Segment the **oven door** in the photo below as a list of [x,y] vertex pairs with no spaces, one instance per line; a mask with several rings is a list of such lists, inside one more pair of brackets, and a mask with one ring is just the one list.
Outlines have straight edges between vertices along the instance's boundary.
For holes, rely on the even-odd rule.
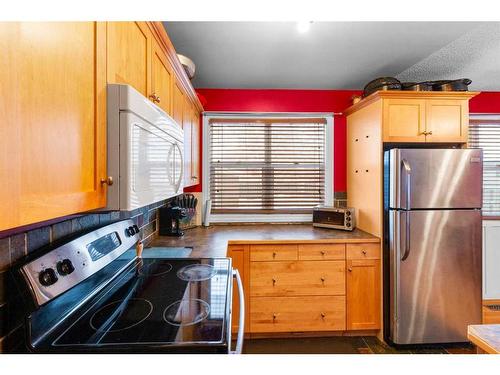
[[231,339],[232,313],[232,292],[230,292],[228,298],[230,298],[231,307],[231,311],[230,318],[228,324],[228,338],[229,354],[241,354],[242,352],[244,338],[245,316],[245,300],[243,286],[241,278],[237,269],[233,269],[232,273],[237,282],[238,290],[240,311],[239,314],[238,330],[235,350],[231,350],[232,343]]

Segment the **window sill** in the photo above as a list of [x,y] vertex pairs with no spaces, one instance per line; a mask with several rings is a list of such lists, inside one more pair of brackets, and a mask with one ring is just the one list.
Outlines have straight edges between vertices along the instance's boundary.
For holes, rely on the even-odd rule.
[[308,222],[312,222],[312,214],[311,213],[307,214],[214,214],[210,215],[210,223],[285,223]]

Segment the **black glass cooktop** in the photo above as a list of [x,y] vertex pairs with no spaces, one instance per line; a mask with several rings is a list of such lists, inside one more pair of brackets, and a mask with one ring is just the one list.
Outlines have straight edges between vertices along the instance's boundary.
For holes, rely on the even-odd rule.
[[127,269],[106,289],[90,303],[90,307],[80,309],[80,315],[73,318],[51,343],[53,347],[145,346],[152,345],[190,345],[226,342],[229,307],[227,303],[228,284],[231,279],[229,259],[180,259],[138,259]]

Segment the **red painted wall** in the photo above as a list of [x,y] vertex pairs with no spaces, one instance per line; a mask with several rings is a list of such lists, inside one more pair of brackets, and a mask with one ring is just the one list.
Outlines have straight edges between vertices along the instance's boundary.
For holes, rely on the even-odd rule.
[[[205,111],[238,112],[342,112],[351,105],[351,97],[360,93],[360,91],[348,90],[296,90],[256,89],[252,90],[246,89],[197,89],[196,91],[206,99]],[[346,191],[346,120],[344,116],[335,116],[334,127],[334,191]],[[500,113],[500,92],[484,92],[470,100],[470,113]],[[185,189],[186,192],[201,192],[202,186],[201,184]]]

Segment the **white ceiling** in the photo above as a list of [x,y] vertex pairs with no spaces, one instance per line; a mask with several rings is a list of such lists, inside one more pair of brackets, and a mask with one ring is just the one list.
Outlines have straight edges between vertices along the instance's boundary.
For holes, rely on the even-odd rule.
[[302,34],[297,31],[297,24],[293,22],[164,22],[165,27],[178,53],[187,55],[196,63],[196,76],[192,83],[199,88],[300,88],[323,89],[361,89],[369,80],[381,76],[395,76],[407,80],[445,79],[467,77],[473,80],[475,89],[500,89],[499,59],[500,47],[500,23],[458,22],[313,22],[308,32]]

